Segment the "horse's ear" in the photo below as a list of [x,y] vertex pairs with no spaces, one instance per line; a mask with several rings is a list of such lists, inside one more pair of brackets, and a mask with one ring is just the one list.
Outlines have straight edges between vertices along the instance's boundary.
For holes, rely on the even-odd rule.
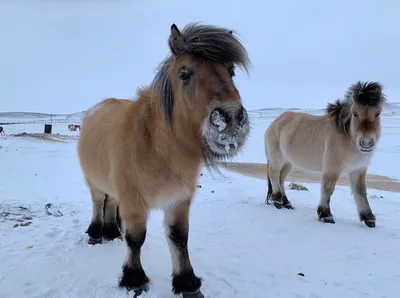
[[172,24],[170,29],[171,33],[168,40],[168,44],[171,52],[174,56],[179,55],[183,48],[184,48],[183,43],[184,45],[184,39],[180,31],[176,25],[174,24]]
[[231,30],[230,29],[229,34],[233,35],[233,30]]

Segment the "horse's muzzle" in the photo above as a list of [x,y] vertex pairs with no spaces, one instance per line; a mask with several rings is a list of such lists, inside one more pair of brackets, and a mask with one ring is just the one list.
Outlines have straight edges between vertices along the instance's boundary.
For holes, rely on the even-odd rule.
[[239,103],[235,102],[221,105],[211,111],[203,129],[203,134],[211,150],[220,155],[234,155],[242,148],[250,131],[250,125],[246,109]]

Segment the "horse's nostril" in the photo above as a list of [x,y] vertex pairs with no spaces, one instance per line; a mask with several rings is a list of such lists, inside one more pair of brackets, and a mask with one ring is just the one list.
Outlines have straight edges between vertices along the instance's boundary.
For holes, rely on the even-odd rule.
[[373,147],[375,142],[373,138],[371,138],[368,143],[368,147]]
[[212,111],[210,117],[210,121],[213,125],[217,126],[219,131],[223,131],[226,127],[229,120],[229,116],[226,112],[221,109],[217,108]]
[[365,147],[365,141],[361,138],[359,141],[360,148],[361,147]]
[[246,117],[246,111],[244,107],[242,105],[238,112],[237,117],[237,121],[238,119],[239,123],[243,123],[245,121]]

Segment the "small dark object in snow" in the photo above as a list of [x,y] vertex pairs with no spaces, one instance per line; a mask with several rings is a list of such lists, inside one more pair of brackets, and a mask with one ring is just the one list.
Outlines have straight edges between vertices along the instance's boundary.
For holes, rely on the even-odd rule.
[[214,193],[213,189],[211,192],[212,193]]
[[17,224],[16,224],[12,227],[15,228],[19,226],[18,222]]
[[305,274],[300,272],[301,273],[298,273],[299,276],[303,276],[304,278]]
[[20,225],[19,226],[25,227],[30,225],[31,224],[33,223],[30,221],[27,222],[18,224]]
[[371,196],[367,196],[371,199],[384,199],[384,197],[383,196],[373,195],[369,195]]
[[49,203],[45,205],[46,211],[49,215],[52,215],[56,217],[60,217],[64,215],[56,208],[50,203]]
[[305,190],[303,191],[308,191],[308,188],[298,183],[292,183],[294,182],[290,183],[288,187],[289,187],[289,189],[302,191]]
[[201,188],[201,185],[197,185],[197,188]]
[[200,176],[203,176],[203,173],[201,173]]

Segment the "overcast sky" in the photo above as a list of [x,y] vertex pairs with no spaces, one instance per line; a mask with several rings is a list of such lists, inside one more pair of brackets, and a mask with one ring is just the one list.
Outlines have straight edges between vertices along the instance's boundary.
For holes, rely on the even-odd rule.
[[200,1],[148,0],[144,1],[36,0],[2,0],[0,4],[0,111],[24,111],[58,113],[71,113],[84,110],[106,97],[133,97],[137,87],[150,83],[157,65],[168,53],[167,40],[171,24],[175,23],[181,28],[189,22],[195,21],[229,27],[237,31],[248,50],[253,66],[248,76],[238,70],[235,80],[241,93],[245,106],[249,109],[275,107],[321,108],[331,101],[343,95],[348,86],[358,80],[379,80],[385,85],[389,101],[396,102],[400,93],[400,1],[344,0],[329,1],[315,0],[263,0],[204,0]]

